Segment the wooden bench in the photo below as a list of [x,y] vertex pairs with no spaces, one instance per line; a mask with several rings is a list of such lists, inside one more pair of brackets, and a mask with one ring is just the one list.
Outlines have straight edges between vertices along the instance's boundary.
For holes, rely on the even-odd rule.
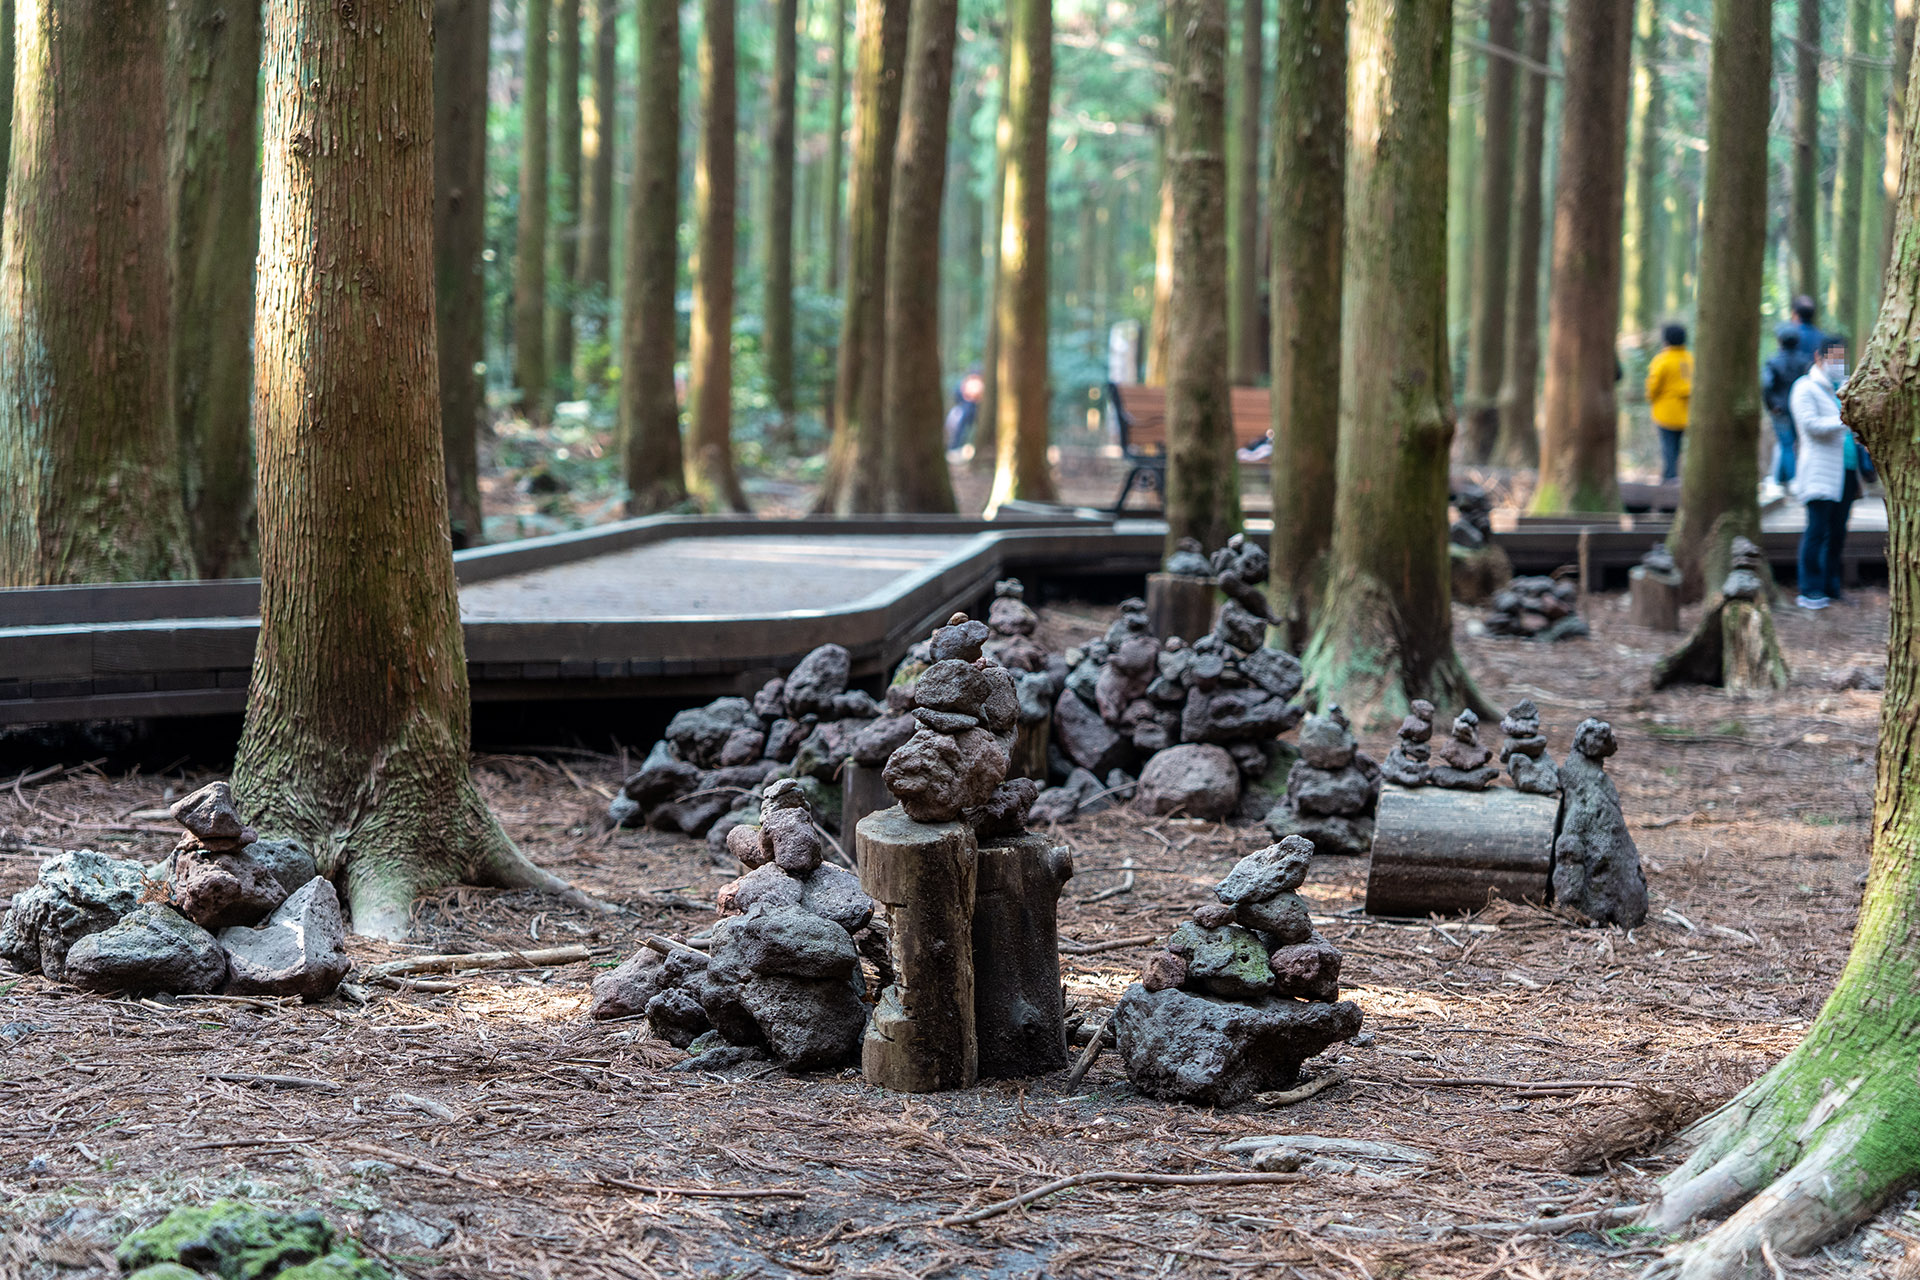
[[[1113,510],[1120,513],[1134,488],[1164,492],[1167,444],[1167,393],[1164,387],[1108,382],[1107,392],[1117,425],[1120,446],[1129,468]],[[1265,388],[1234,387],[1230,390],[1235,449],[1246,447],[1264,438],[1271,427],[1270,391]],[[1265,463],[1244,465],[1265,467]]]

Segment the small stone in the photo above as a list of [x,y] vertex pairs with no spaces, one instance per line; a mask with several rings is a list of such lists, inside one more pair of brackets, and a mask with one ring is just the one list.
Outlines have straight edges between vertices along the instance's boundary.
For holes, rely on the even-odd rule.
[[871,767],[882,767],[891,754],[910,739],[918,726],[915,716],[910,714],[882,716],[871,721],[855,735],[850,750],[850,758],[857,763]]
[[857,967],[858,956],[847,930],[802,908],[759,902],[743,915],[727,917],[713,927],[711,950],[714,964],[736,966],[758,976],[777,975],[800,978],[843,978]]
[[1010,763],[1007,750],[995,736],[981,729],[970,729],[953,736],[922,728],[890,758],[882,773],[884,783],[914,821],[933,824],[958,820],[964,810],[985,805],[1005,776]]
[[1214,820],[1226,817],[1239,801],[1241,775],[1230,754],[1218,746],[1206,744],[1182,744],[1154,754],[1140,774],[1135,805],[1148,814],[1182,813],[1186,816]]
[[771,859],[771,854],[761,839],[761,833],[757,825],[742,824],[734,827],[726,833],[726,847],[729,853],[750,869],[764,867]]
[[228,957],[227,993],[245,995],[299,996],[313,1000],[333,993],[352,965],[345,949],[346,929],[337,895],[331,881],[317,877],[285,899],[260,928],[234,927],[222,930],[218,938]]
[[804,909],[833,923],[850,934],[865,928],[873,918],[876,903],[862,890],[858,876],[842,867],[824,862],[810,874],[796,881],[802,888],[800,904]]
[[803,875],[821,864],[822,842],[814,826],[811,806],[799,784],[791,779],[780,779],[766,788],[760,811],[760,836],[762,847],[770,852],[775,863],[788,875]]
[[775,1059],[792,1071],[826,1070],[857,1061],[868,1017],[863,982],[856,973],[852,978],[806,980],[782,976],[756,978],[743,985],[741,1003],[755,1022]]
[[651,806],[667,801],[694,789],[698,784],[700,770],[694,765],[682,759],[669,741],[663,740],[656,744],[640,768],[627,778],[620,792],[643,806]]
[[847,689],[851,671],[851,657],[849,651],[837,644],[825,644],[811,651],[787,676],[784,691],[787,714],[792,717],[814,712],[824,717],[832,716],[832,700]]
[[651,1028],[657,1036],[678,1048],[685,1048],[710,1029],[712,1024],[702,1004],[693,991],[685,987],[671,986],[660,991],[650,999],[644,1011]]
[[767,759],[784,764],[792,761],[803,743],[812,732],[818,719],[810,716],[802,719],[779,719],[774,721],[768,730],[764,752]]
[[1211,576],[1211,569],[1201,543],[1193,537],[1182,537],[1176,541],[1174,551],[1165,559],[1164,572],[1174,576],[1205,578]]
[[1253,685],[1284,701],[1292,699],[1304,685],[1304,674],[1300,662],[1292,654],[1263,645],[1246,651],[1236,662],[1239,672]]
[[936,663],[945,660],[956,660],[970,664],[982,657],[982,647],[992,634],[987,624],[969,618],[963,613],[955,613],[947,625],[936,630],[933,634],[930,646],[930,659]]
[[1133,1085],[1150,1096],[1216,1107],[1232,1107],[1259,1092],[1290,1087],[1297,1082],[1301,1062],[1360,1031],[1362,1011],[1353,1002],[1305,1003],[1281,996],[1246,1002],[1230,1002],[1183,989],[1148,990],[1137,982],[1124,993],[1114,1018],[1117,1046]]
[[108,929],[139,905],[149,880],[139,863],[112,858],[88,849],[60,854],[43,862],[35,884],[14,893],[4,921],[0,921],[0,955],[21,972],[39,971],[56,982],[64,979],[64,960],[72,946],[85,936]]
[[760,759],[766,742],[766,733],[756,729],[737,729],[729,734],[720,752],[719,763],[722,767],[744,765]]
[[1208,902],[1197,906],[1190,914],[1190,918],[1203,929],[1215,929],[1234,922],[1234,912],[1231,907],[1219,902]]
[[1143,968],[1140,981],[1144,988],[1150,992],[1180,988],[1188,979],[1188,962],[1182,957],[1163,950],[1154,953]]
[[1559,773],[1551,761],[1543,757],[1533,758],[1523,754],[1515,754],[1508,762],[1515,789],[1527,794],[1554,795],[1560,792],[1561,786]]
[[968,812],[966,816],[974,830],[977,840],[982,842],[1016,835],[1025,830],[1028,815],[1040,792],[1040,784],[1032,779],[1022,777],[1008,779],[997,786],[986,804]]
[[940,711],[922,707],[915,707],[911,718],[920,726],[935,732],[954,735],[980,726],[981,720],[976,716],[954,712]]
[[1187,957],[1190,985],[1228,999],[1248,999],[1264,994],[1273,985],[1268,956],[1258,937],[1249,930],[1237,925],[1203,928],[1191,922],[1180,925],[1169,942],[1169,948]]
[[135,909],[111,928],[82,938],[66,953],[65,979],[74,985],[92,991],[168,992],[178,994],[208,994],[218,991],[227,975],[228,959],[213,935],[166,905],[152,904]]
[[883,713],[883,706],[864,690],[849,689],[835,696],[831,702],[830,713],[832,718],[863,720],[875,718]]
[[1237,600],[1229,599],[1221,608],[1212,633],[1224,644],[1244,653],[1259,649],[1264,645],[1267,621],[1249,610]]
[[255,835],[242,821],[234,802],[229,783],[216,780],[176,802],[170,807],[169,812],[201,846],[211,849],[232,850],[253,842]]
[[1221,902],[1231,904],[1263,900],[1298,889],[1305,881],[1314,850],[1312,843],[1301,836],[1287,836],[1281,840],[1241,859],[1214,890]]
[[1298,740],[1301,760],[1313,768],[1331,771],[1343,769],[1352,763],[1357,746],[1353,735],[1347,727],[1329,716],[1314,715],[1306,717],[1301,725]]
[[275,875],[252,861],[245,852],[227,853],[203,849],[184,849],[175,855],[170,887],[170,902],[180,913],[210,931],[260,922],[289,896]]
[[[738,697],[719,698],[702,707],[686,709],[673,716],[667,727],[665,737],[681,760],[706,768],[717,767],[726,742],[733,731],[742,729],[761,730],[761,722],[747,699]],[[642,797],[630,791],[637,800]]]
[[1454,721],[1449,738],[1440,745],[1437,753],[1444,764],[1455,771],[1468,772],[1480,769],[1492,759],[1492,752],[1477,741],[1478,716],[1468,707]]
[[985,728],[996,734],[1012,733],[1019,721],[1019,703],[1014,673],[1000,666],[988,665],[981,671],[987,680],[988,694],[978,713]]
[[1360,769],[1351,764],[1341,769],[1332,771],[1314,769],[1303,760],[1295,763],[1289,774],[1287,792],[1289,803],[1302,816],[1329,815],[1351,816],[1366,812],[1374,797],[1374,786]]
[[245,855],[251,862],[277,880],[286,893],[291,894],[319,875],[316,861],[305,848],[293,840],[272,838],[261,838],[246,846]]
[[936,662],[921,675],[915,691],[915,708],[951,712],[978,717],[990,693],[988,679],[984,671],[970,662],[951,659]]
[[785,679],[778,677],[771,679],[757,692],[752,700],[752,711],[763,720],[771,721],[787,717],[785,698]]
[[1038,629],[1038,614],[1018,596],[1002,596],[996,598],[989,607],[987,623],[993,631],[1003,636],[1030,636]]
[[615,968],[594,978],[591,984],[592,1000],[590,1016],[598,1021],[644,1014],[653,998],[667,988],[679,985],[707,967],[707,958],[694,953],[676,950],[668,956],[643,945],[635,954]]
[[1234,919],[1241,925],[1270,935],[1278,945],[1290,945],[1305,941],[1312,933],[1308,903],[1295,893],[1282,893],[1270,898],[1240,902],[1233,909]]
[[1312,1001],[1330,1002],[1338,999],[1338,980],[1342,963],[1342,954],[1323,937],[1314,932],[1305,942],[1276,948],[1271,953],[1270,964],[1276,979],[1275,994],[1296,997]]
[[722,887],[716,894],[716,908],[722,916],[743,914],[758,902],[766,902],[770,905],[799,906],[803,898],[803,883],[768,861]]

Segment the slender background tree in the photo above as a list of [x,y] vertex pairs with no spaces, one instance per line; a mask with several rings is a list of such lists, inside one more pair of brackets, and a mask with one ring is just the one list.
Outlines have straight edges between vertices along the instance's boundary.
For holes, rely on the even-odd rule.
[[605,382],[608,353],[613,225],[616,217],[615,158],[618,115],[618,0],[593,0],[590,19],[593,32],[592,93],[585,101],[582,142],[584,181],[581,209],[580,253],[575,283],[577,317],[585,344],[579,370],[585,389],[596,389]]
[[556,0],[554,15],[554,60],[553,129],[555,204],[552,234],[553,260],[550,279],[558,284],[553,290],[548,319],[550,376],[556,378],[559,392],[571,397],[574,379],[574,286],[578,268],[583,164],[583,113],[580,92],[582,53],[580,0]]
[[677,341],[676,294],[681,56],[678,0],[637,0],[639,67],[634,144],[634,185],[628,215],[621,337],[622,345],[619,420],[630,516],[666,511],[687,499],[678,398],[674,376]]
[[732,330],[735,278],[737,170],[736,163],[737,99],[735,31],[736,0],[702,0],[697,61],[702,109],[694,169],[694,215],[698,247],[691,268],[694,285],[688,365],[691,426],[688,487],[708,508],[744,511],[749,507],[734,464],[732,441]]
[[1790,222],[1793,292],[1819,298],[1819,231],[1818,226],[1820,139],[1819,97],[1822,25],[1820,0],[1796,0],[1796,32],[1794,40],[1794,119],[1792,139]]
[[452,541],[456,550],[485,541],[476,438],[485,409],[485,292],[484,281],[487,89],[490,7],[488,0],[436,0],[434,16],[434,220],[435,284],[440,418]]
[[774,11],[773,36],[774,48],[772,97],[768,142],[769,158],[763,315],[766,369],[771,398],[789,430],[797,404],[794,376],[793,299],[794,282],[794,176],[797,92],[798,0],[777,0]]
[[1540,357],[1539,311],[1544,201],[1543,186],[1548,78],[1544,70],[1550,55],[1553,14],[1552,0],[1527,0],[1526,49],[1529,66],[1521,82],[1518,105],[1518,135],[1515,146],[1512,253],[1509,283],[1509,313],[1500,401],[1500,423],[1494,453],[1496,463],[1510,467],[1530,467],[1538,464],[1537,392]]
[[1233,118],[1227,179],[1229,220],[1227,282],[1233,383],[1253,384],[1262,374],[1260,294],[1262,209],[1260,176],[1265,154],[1262,147],[1262,114],[1265,67],[1264,50],[1264,0],[1240,0],[1240,37],[1237,73],[1230,93]]
[[1519,0],[1489,0],[1487,11],[1487,52],[1482,117],[1485,131],[1477,177],[1475,269],[1472,284],[1463,431],[1466,456],[1484,463],[1492,458],[1499,431],[1499,395],[1505,367],[1514,163],[1514,116],[1517,69],[1512,57],[1519,35]]
[[546,335],[549,175],[549,41],[551,0],[526,0],[521,163],[513,287],[514,380],[519,410],[538,421],[545,418],[549,393],[549,368]]

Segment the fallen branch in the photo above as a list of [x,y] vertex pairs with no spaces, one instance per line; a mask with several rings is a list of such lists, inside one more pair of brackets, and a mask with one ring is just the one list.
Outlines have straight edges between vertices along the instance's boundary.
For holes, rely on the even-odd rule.
[[1583,1227],[1606,1226],[1635,1218],[1645,1209],[1645,1205],[1627,1205],[1553,1217],[1538,1218],[1520,1222],[1497,1222],[1458,1224],[1453,1226],[1452,1230],[1507,1233],[1554,1234]]
[[782,1188],[712,1188],[689,1186],[640,1184],[602,1174],[597,1176],[596,1185],[621,1189],[649,1195],[671,1195],[692,1198],[730,1199],[791,1198],[805,1199],[808,1193],[801,1190]]
[[1147,934],[1093,942],[1082,942],[1062,938],[1056,947],[1060,954],[1071,955],[1089,955],[1153,944],[1158,941],[1158,934]]
[[207,1078],[220,1081],[286,1088],[306,1088],[327,1091],[339,1091],[342,1086],[336,1082],[302,1076],[229,1072],[209,1073]]
[[662,955],[670,955],[676,951],[686,952],[700,957],[703,961],[707,959],[706,953],[679,941],[657,934],[648,934],[644,940],[644,945]]
[[1254,1096],[1255,1103],[1267,1108],[1278,1108],[1303,1101],[1330,1087],[1346,1081],[1350,1076],[1343,1070],[1332,1070],[1303,1085],[1287,1090],[1259,1093]]
[[1109,898],[1132,892],[1135,886],[1135,876],[1131,856],[1123,859],[1121,866],[1123,873],[1120,883],[1080,899],[1081,903],[1088,904],[1099,902]]
[[370,966],[362,976],[366,981],[382,981],[409,974],[454,972],[473,969],[536,968],[584,961],[591,958],[591,953],[585,945],[571,944],[554,948],[417,956]]
[[395,1151],[368,1143],[350,1141],[341,1144],[345,1149],[373,1157],[412,1171],[453,1179],[495,1190],[501,1190],[501,1184],[493,1180],[465,1173],[427,1161],[416,1159]]
[[1078,1086],[1099,1055],[1103,1046],[1112,1034],[1112,1030],[1117,1014],[1117,1007],[1094,1033],[1069,1072],[1065,1082],[1065,1092],[1070,1093]]
[[1221,1150],[1235,1154],[1247,1154],[1274,1147],[1283,1147],[1317,1155],[1330,1154],[1407,1163],[1426,1163],[1432,1160],[1431,1154],[1422,1150],[1392,1143],[1307,1134],[1255,1136],[1222,1144]]
[[946,1227],[970,1225],[1001,1214],[1066,1189],[1095,1184],[1118,1184],[1144,1186],[1224,1186],[1297,1183],[1304,1180],[1300,1175],[1280,1173],[1215,1173],[1186,1175],[1102,1170],[1082,1173],[1056,1179],[1019,1195],[966,1213],[953,1215],[937,1220],[935,1225]]
[[1600,1088],[1638,1088],[1648,1082],[1642,1081],[1614,1080],[1550,1080],[1534,1081],[1514,1079],[1482,1077],[1423,1077],[1407,1076],[1400,1083],[1434,1087],[1484,1087],[1509,1089],[1521,1092],[1553,1091],[1558,1092]]

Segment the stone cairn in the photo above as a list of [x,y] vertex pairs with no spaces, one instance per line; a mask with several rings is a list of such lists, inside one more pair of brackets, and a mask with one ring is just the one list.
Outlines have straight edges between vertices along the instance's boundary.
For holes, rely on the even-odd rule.
[[1184,642],[1191,642],[1208,633],[1213,623],[1215,590],[1212,565],[1198,540],[1182,536],[1164,562],[1162,572],[1148,575],[1146,602],[1152,633],[1164,639],[1178,638]]
[[1358,748],[1347,717],[1336,704],[1323,715],[1308,716],[1301,727],[1298,740],[1300,755],[1288,774],[1285,799],[1268,813],[1265,824],[1276,837],[1299,836],[1307,838],[1320,853],[1363,855],[1372,845],[1375,812],[1382,775],[1381,767]]
[[1574,611],[1579,592],[1574,582],[1541,576],[1514,577],[1505,588],[1493,594],[1489,612],[1483,624],[1489,635],[1556,641],[1590,634],[1587,623]]
[[1523,699],[1508,710],[1500,723],[1504,737],[1499,754],[1500,761],[1508,768],[1515,789],[1524,793],[1551,796],[1561,792],[1558,771],[1546,756],[1547,741],[1540,731],[1539,711],[1531,699]]
[[94,991],[114,991],[324,997],[335,990],[350,968],[341,907],[331,882],[319,876],[314,860],[292,842],[260,839],[240,818],[227,783],[216,781],[173,804],[169,813],[186,829],[172,854],[151,868],[86,850],[65,853],[43,862],[36,884],[16,895],[0,927],[0,956],[16,968]]
[[1402,787],[1412,788],[1426,785],[1430,777],[1430,749],[1428,745],[1432,735],[1435,709],[1431,703],[1423,699],[1414,699],[1398,730],[1396,743],[1380,766],[1384,780]]
[[594,980],[591,1015],[597,1019],[644,1015],[656,1035],[694,1053],[686,1069],[708,1069],[737,1063],[764,1052],[791,1070],[813,1070],[844,1066],[856,1059],[867,1018],[867,989],[860,956],[885,958],[885,936],[874,922],[875,906],[851,872],[823,860],[823,844],[805,787],[786,777],[766,786],[756,823],[732,826],[724,845],[748,870],[719,891],[716,902],[721,918],[711,931],[707,953],[654,937],[624,964]]
[[1448,530],[1452,593],[1456,601],[1469,604],[1484,604],[1512,578],[1511,560],[1493,540],[1491,496],[1479,485],[1468,484],[1450,494],[1450,503],[1458,514]]
[[1576,728],[1572,750],[1559,770],[1562,799],[1552,882],[1555,902],[1599,922],[1634,928],[1644,921],[1647,903],[1646,884],[1637,849],[1624,820],[1616,787],[1604,771],[1604,761],[1618,749],[1609,723],[1589,717]]
[[1247,783],[1265,776],[1279,751],[1278,737],[1299,722],[1303,710],[1291,702],[1304,681],[1297,659],[1264,643],[1271,614],[1264,593],[1268,563],[1265,551],[1237,536],[1213,555],[1209,568],[1227,599],[1210,631],[1191,643],[1155,637],[1144,600],[1128,599],[1104,638],[1067,653],[1069,673],[1052,709],[1052,736],[1058,751],[1050,770],[1067,781],[1043,793],[1032,814],[1035,822],[1065,821],[1109,795],[1125,798],[1138,780],[1134,803],[1148,812],[1221,819],[1239,808]]
[[1293,1086],[1306,1059],[1359,1033],[1363,1016],[1357,1004],[1337,999],[1342,954],[1312,928],[1307,903],[1295,892],[1304,882],[1314,848],[1306,838],[1290,836],[1245,858],[1213,889],[1216,900],[1197,909],[1122,995],[1113,1021],[1118,1049],[1133,1085],[1151,1096],[1209,1106],[1233,1106],[1263,1091]]
[[1433,785],[1449,789],[1478,791],[1486,789],[1500,774],[1500,768],[1492,763],[1493,752],[1478,741],[1479,716],[1470,708],[1464,708],[1453,722],[1449,736],[1438,748],[1440,762],[1429,767],[1429,780]]

